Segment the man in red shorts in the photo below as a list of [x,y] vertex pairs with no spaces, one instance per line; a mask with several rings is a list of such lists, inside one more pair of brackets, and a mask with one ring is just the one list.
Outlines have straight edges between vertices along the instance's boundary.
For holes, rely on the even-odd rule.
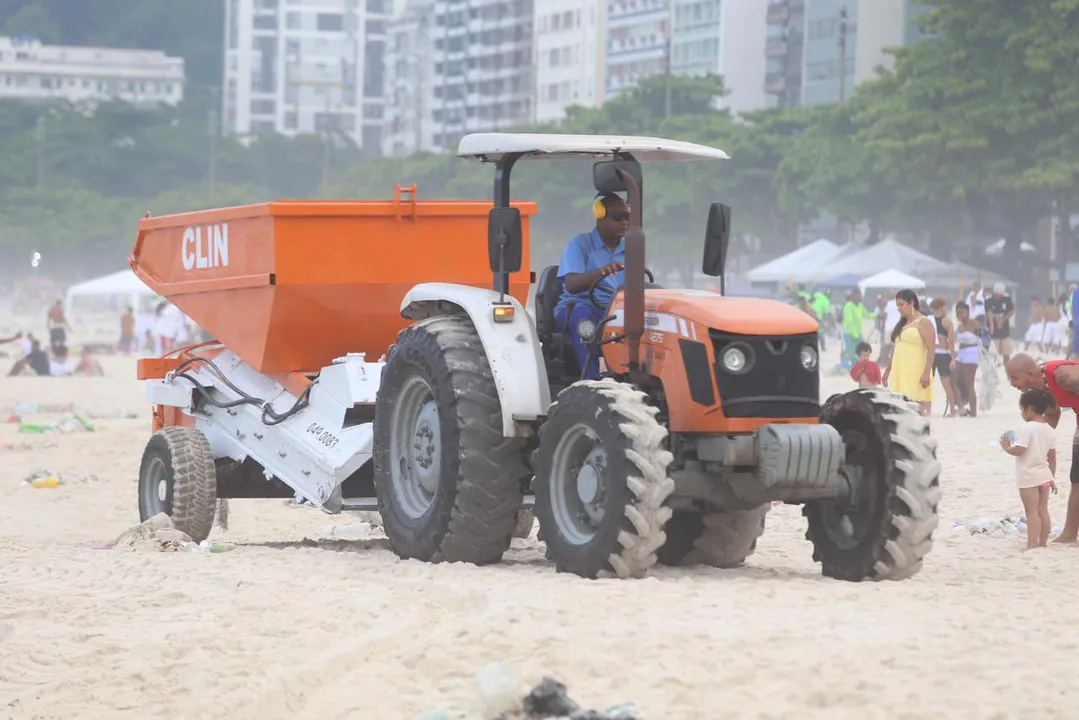
[[[1005,368],[1010,384],[1022,392],[1034,388],[1048,390],[1056,400],[1056,407],[1050,409],[1046,416],[1051,427],[1056,428],[1059,422],[1061,410],[1067,408],[1079,413],[1079,361],[1050,361],[1040,364],[1027,354],[1021,353],[1012,357]],[[1070,479],[1071,483],[1065,524],[1061,533],[1054,541],[1058,543],[1076,543],[1079,535],[1079,427],[1077,427],[1073,439]]]

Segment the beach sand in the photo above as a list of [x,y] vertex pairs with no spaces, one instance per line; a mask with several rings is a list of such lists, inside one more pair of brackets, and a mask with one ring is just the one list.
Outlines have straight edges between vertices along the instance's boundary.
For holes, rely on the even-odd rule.
[[[136,470],[149,433],[149,413],[131,358],[105,358],[106,378],[1,378],[0,409],[20,402],[75,405],[94,417],[95,431],[27,435],[13,422],[0,425],[0,536],[0,718],[410,718],[440,708],[456,716],[475,707],[477,670],[494,661],[505,661],[531,686],[547,674],[566,682],[574,700],[596,708],[632,700],[647,718],[1074,718],[1079,689],[1070,665],[1079,650],[1079,604],[1074,601],[1079,548],[1058,546],[1024,554],[1021,534],[972,534],[952,524],[1020,514],[1011,461],[990,442],[1018,422],[1015,391],[1006,387],[993,411],[977,420],[934,418],[944,490],[937,541],[921,573],[910,581],[854,584],[822,578],[812,557],[799,507],[775,507],[756,554],[738,570],[656,568],[647,579],[587,581],[554,572],[537,540],[516,540],[502,565],[484,568],[399,561],[380,538],[350,542],[331,538],[331,526],[357,520],[273,501],[231,501],[230,531],[213,535],[238,547],[222,554],[111,552],[100,548],[137,521]],[[1058,431],[1062,492],[1050,504],[1055,526],[1062,524],[1075,417],[1067,412]],[[74,476],[97,475],[98,480],[35,490],[21,481],[41,465]],[[824,396],[852,388],[848,377],[825,376]],[[56,421],[62,413],[24,416],[24,422]]]

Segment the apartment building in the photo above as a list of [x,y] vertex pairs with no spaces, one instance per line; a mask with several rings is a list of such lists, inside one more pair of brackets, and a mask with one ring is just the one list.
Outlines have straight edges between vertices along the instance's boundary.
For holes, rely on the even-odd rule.
[[779,107],[793,107],[799,105],[802,99],[806,4],[813,0],[771,0],[765,8],[766,26],[765,56],[766,60],[765,91],[770,97],[770,104]]
[[723,77],[727,94],[720,104],[736,113],[752,111],[769,105],[769,97],[765,90],[767,18],[759,0],[672,0],[672,15],[671,68],[673,74],[697,76],[715,74]]
[[300,133],[331,133],[349,136],[365,151],[381,153],[386,95],[385,80],[386,26],[393,11],[393,0],[226,0],[226,48],[223,97],[223,117],[227,130],[242,135],[276,132],[289,135]]
[[434,0],[407,0],[387,27],[386,82],[387,95],[382,153],[389,156],[404,156],[420,151],[436,152],[443,149],[435,144],[436,128],[433,115],[436,105],[434,89],[435,69],[434,29],[436,25],[434,11]]
[[535,120],[539,122],[557,122],[564,119],[566,108],[573,105],[595,107],[607,100],[607,0],[541,0],[535,4],[534,20],[535,38],[533,58],[536,76]]
[[452,150],[461,136],[472,132],[497,131],[533,122],[535,117],[535,80],[533,68],[533,0],[435,0],[433,13],[434,69],[432,76],[433,100],[432,120],[434,125],[432,145],[443,150]]
[[183,99],[185,72],[183,59],[168,56],[160,51],[47,45],[34,38],[0,37],[0,98],[16,98],[32,100],[64,100],[72,102],[90,102],[112,99],[146,105],[179,103]]
[[635,85],[642,79],[667,72],[670,53],[670,20],[671,0],[609,0],[607,14],[606,99],[610,99]]
[[804,0],[804,30],[802,78],[800,103],[809,104],[832,103],[849,97],[857,85],[876,76],[878,68],[891,66],[892,58],[885,50],[919,41],[921,35],[913,21],[928,8],[913,0]]

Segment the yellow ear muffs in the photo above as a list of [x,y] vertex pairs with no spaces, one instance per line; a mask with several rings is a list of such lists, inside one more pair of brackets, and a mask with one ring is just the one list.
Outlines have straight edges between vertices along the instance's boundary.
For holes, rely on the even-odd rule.
[[593,204],[593,213],[594,217],[597,221],[605,219],[607,214],[607,209],[605,206],[601,197],[597,197]]

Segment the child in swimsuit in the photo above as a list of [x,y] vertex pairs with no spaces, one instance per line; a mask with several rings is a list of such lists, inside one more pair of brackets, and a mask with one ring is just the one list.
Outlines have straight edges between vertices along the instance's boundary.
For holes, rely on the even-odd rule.
[[877,387],[881,385],[882,372],[879,366],[871,360],[872,350],[871,346],[865,342],[860,342],[856,347],[856,352],[859,358],[852,368],[850,374],[853,380],[858,383],[858,388]]
[[1001,446],[1005,452],[1016,458],[1016,482],[1025,511],[1027,526],[1027,549],[1046,547],[1051,526],[1048,508],[1049,492],[1057,493],[1055,478],[1056,468],[1055,435],[1045,416],[1054,403],[1052,396],[1043,389],[1032,389],[1024,392],[1020,398],[1020,409],[1024,421],[1015,433],[1014,441],[1006,434],[1001,437]]

